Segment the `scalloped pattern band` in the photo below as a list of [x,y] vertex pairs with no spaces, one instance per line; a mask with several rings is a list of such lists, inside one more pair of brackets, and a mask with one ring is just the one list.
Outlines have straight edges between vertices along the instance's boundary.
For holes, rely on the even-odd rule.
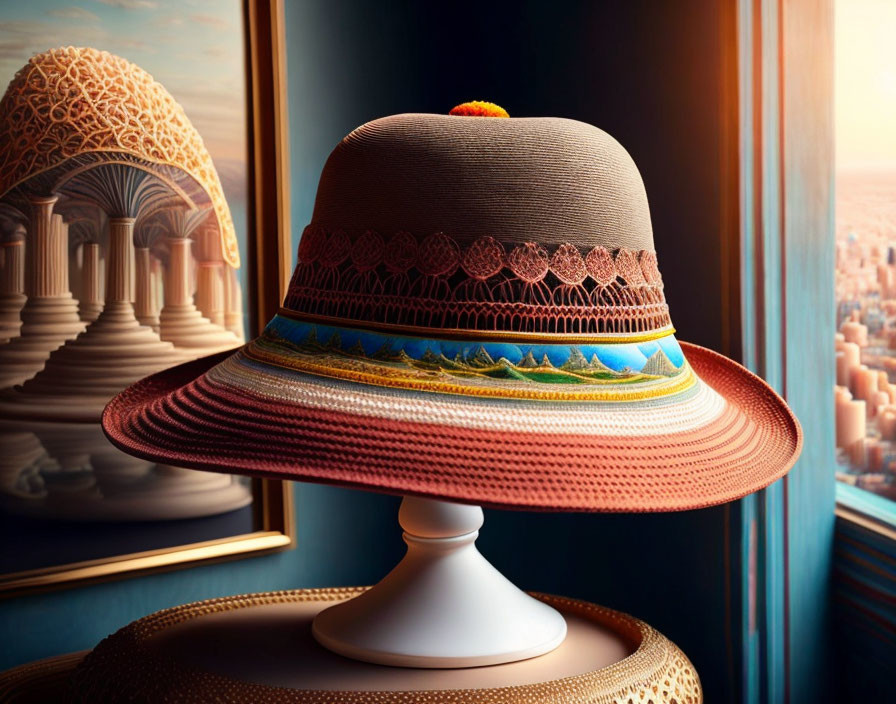
[[504,243],[492,236],[482,236],[463,246],[444,232],[431,233],[419,240],[409,232],[396,232],[387,239],[371,229],[353,238],[340,230],[332,231],[313,223],[305,229],[299,246],[298,261],[283,307],[297,313],[428,328],[541,333],[586,334],[646,333],[672,326],[654,251],[621,249],[613,252],[599,245],[584,252],[569,242],[549,249],[536,242]]

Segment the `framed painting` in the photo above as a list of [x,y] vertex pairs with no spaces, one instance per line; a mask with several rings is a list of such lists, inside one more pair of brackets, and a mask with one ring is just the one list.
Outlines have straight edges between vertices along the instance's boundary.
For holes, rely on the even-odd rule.
[[10,82],[0,104],[0,525],[6,537],[0,550],[0,594],[6,595],[284,549],[295,544],[290,484],[156,464],[124,454],[106,440],[99,421],[106,401],[137,379],[198,357],[238,347],[276,312],[290,271],[281,1],[277,0],[92,0],[36,0],[6,7],[0,31],[0,80]]

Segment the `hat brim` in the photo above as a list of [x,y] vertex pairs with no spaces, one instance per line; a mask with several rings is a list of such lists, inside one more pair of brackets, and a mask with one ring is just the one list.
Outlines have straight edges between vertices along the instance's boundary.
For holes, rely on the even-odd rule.
[[[103,412],[103,427],[111,442],[124,451],[149,460],[195,469],[341,485],[388,493],[422,496],[502,508],[559,511],[646,512],[686,510],[726,503],[763,488],[783,476],[796,461],[803,441],[799,423],[785,403],[762,379],[722,355],[696,345],[681,343],[685,356],[702,382],[724,399],[723,409],[708,421],[683,432],[651,432],[613,435],[558,428],[534,428],[522,412],[518,425],[491,427],[466,423],[436,421],[443,394],[415,392],[434,413],[424,422],[383,412],[396,397],[394,390],[351,382],[340,382],[343,395],[364,394],[366,411],[357,413],[303,401],[301,395],[289,398],[216,383],[208,373],[233,353],[221,353],[183,364],[141,380],[114,398]],[[479,402],[478,409],[504,416],[519,408],[513,401]],[[308,385],[332,386],[332,380],[303,377]],[[599,412],[588,411],[600,427]]]

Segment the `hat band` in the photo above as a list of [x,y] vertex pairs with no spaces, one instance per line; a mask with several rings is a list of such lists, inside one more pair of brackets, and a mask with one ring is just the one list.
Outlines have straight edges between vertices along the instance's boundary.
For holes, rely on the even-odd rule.
[[284,302],[284,308],[301,314],[423,328],[561,334],[642,334],[672,327],[654,251],[620,249],[612,253],[601,245],[582,252],[573,244],[552,245],[553,252],[533,241],[507,245],[490,236],[481,236],[464,246],[444,233],[433,233],[419,241],[408,232],[397,232],[387,241],[371,229],[352,239],[342,230],[331,231],[314,223],[306,228],[299,246],[298,262]]
[[493,340],[470,341],[415,337],[297,320],[275,315],[260,337],[244,347],[245,356],[263,363],[317,375],[389,387],[486,397],[560,401],[639,401],[679,393],[690,388],[697,381],[672,333],[650,342],[624,342],[589,344],[552,343],[516,344]]

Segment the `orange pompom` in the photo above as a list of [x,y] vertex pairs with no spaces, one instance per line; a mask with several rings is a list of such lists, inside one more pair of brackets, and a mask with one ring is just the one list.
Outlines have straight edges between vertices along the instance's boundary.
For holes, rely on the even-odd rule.
[[484,101],[471,101],[458,105],[449,111],[449,115],[456,116],[498,117],[501,118],[508,118],[509,114],[503,108],[496,104]]

